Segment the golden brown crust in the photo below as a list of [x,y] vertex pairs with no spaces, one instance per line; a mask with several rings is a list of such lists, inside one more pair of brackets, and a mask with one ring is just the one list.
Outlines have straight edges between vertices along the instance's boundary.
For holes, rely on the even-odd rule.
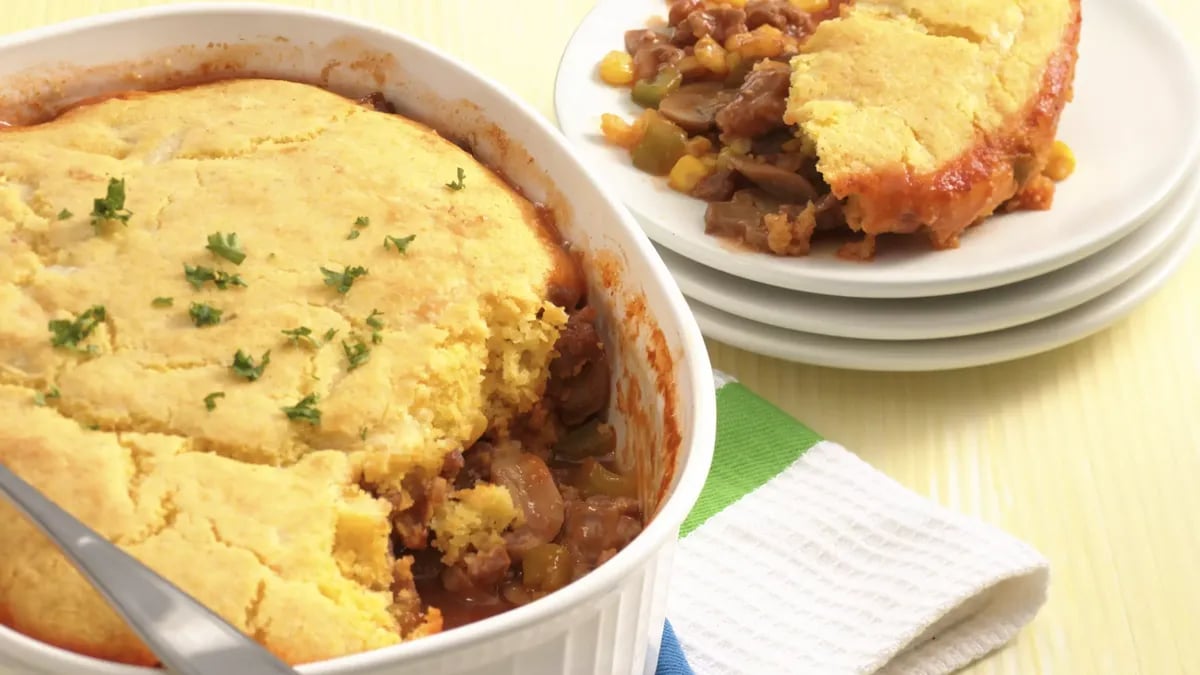
[[[805,97],[822,88],[804,68],[812,64],[823,65],[822,56],[798,57],[788,121],[800,124],[806,133],[815,138],[822,171],[836,196],[846,200],[845,211],[850,228],[867,234],[927,232],[935,248],[956,247],[960,233],[993,212],[1041,174],[1056,132],[1059,116],[1070,97],[1081,21],[1079,0],[1053,0],[1069,4],[1068,22],[1052,37],[1055,45],[1041,63],[1025,62],[1013,79],[1019,83],[1020,72],[1034,72],[1039,86],[1028,98],[993,83],[979,50],[974,50],[968,40],[942,35],[920,21],[942,30],[912,8],[918,4],[953,13],[961,8],[935,1],[891,0],[882,4],[902,13],[900,17],[865,6],[860,22],[884,35],[879,26],[898,21],[920,46],[911,46],[913,53],[944,58],[959,79],[938,91],[948,99],[939,103],[948,116],[961,115],[959,126],[968,136],[954,136],[952,123],[943,131],[934,118],[918,117],[925,126],[910,126],[918,113],[930,111],[916,103],[898,115],[886,112],[887,95],[880,95],[860,109],[844,109],[839,101],[821,102]],[[846,149],[847,131],[856,128],[843,122],[852,115],[861,115],[860,128],[867,129],[866,120],[876,120],[875,133],[884,135],[880,145]],[[852,31],[846,26],[829,26],[845,20],[848,12],[819,28],[844,36]],[[868,244],[843,250],[848,257],[869,257],[874,247]],[[1023,1],[997,0],[994,5],[1028,10]],[[991,121],[988,125],[962,126],[973,116]],[[905,9],[922,19],[918,22],[903,14]],[[956,103],[973,112],[957,113]],[[1001,70],[1003,61],[987,65]],[[835,127],[834,139],[829,141],[830,127]],[[968,58],[979,58],[980,63],[968,63]],[[885,111],[872,118],[875,109]],[[953,156],[955,146],[964,148]],[[1010,106],[1014,112],[1000,114]]]
[[994,212],[998,207],[1034,182],[1041,186],[1036,197],[1024,204],[1022,208],[1048,208],[1053,195],[1053,184],[1041,179],[1047,156],[1056,134],[1059,118],[1069,99],[1074,73],[1081,20],[1079,0],[1071,0],[1074,14],[1059,48],[1049,60],[1038,94],[1020,115],[1017,124],[1001,133],[984,136],[966,153],[938,172],[930,175],[913,175],[909,172],[880,175],[869,175],[849,179],[837,185],[836,192],[848,197],[847,210],[855,215],[848,220],[864,233],[909,232],[925,227],[935,248],[956,248],[961,232]]
[[[361,484],[403,494],[403,477],[413,471],[439,471],[446,453],[469,445],[490,425],[526,410],[540,398],[564,312],[546,301],[549,284],[579,284],[577,270],[540,221],[535,207],[463,151],[414,121],[374,112],[315,87],[271,80],[235,80],[173,91],[115,97],[81,106],[44,125],[2,131],[0,177],[0,331],[0,460],[73,514],[294,664],[381,647],[440,628],[440,615],[396,603],[389,502],[368,495]],[[92,656],[147,666],[154,659],[68,562],[8,505],[0,506],[0,621],[40,640]],[[441,540],[486,539],[515,516],[511,502],[496,498],[471,503],[476,519],[447,519],[433,528]],[[92,305],[106,305],[107,317],[83,343],[96,353],[53,347],[48,321],[73,318]],[[87,213],[111,176],[125,178],[130,221],[107,223],[94,232]],[[291,345],[281,330],[309,326],[318,344],[328,327],[366,339],[371,358],[355,368],[339,344]],[[184,278],[183,264],[202,265],[242,275],[247,287],[193,289]],[[238,232],[248,258],[236,266],[204,250],[208,234]],[[369,271],[344,295],[324,284],[320,268],[363,264]],[[236,350],[272,356],[260,379],[248,381],[229,368]],[[281,411],[309,393],[319,394],[320,426],[291,420]],[[199,329],[187,316],[193,300],[225,310],[223,322]],[[405,255],[382,245],[384,236],[417,235]],[[367,318],[377,308],[382,316],[381,342],[373,342]],[[447,189],[457,167],[465,169],[465,189]],[[372,218],[358,237],[347,237],[358,215]],[[214,391],[226,394],[207,410],[203,398]],[[175,297],[173,308],[152,305],[158,296]]]

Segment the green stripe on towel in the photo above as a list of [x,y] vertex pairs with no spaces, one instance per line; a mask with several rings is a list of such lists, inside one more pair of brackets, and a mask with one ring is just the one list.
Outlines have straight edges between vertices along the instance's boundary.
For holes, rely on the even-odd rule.
[[803,453],[822,439],[819,435],[735,381],[720,388],[717,392],[718,419],[715,452],[711,470],[698,502],[682,525],[680,536],[686,536],[714,515],[764,484],[796,461]]

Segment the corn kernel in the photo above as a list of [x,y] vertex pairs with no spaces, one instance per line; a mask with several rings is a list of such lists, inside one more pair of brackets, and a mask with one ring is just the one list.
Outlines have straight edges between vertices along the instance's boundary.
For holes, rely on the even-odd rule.
[[829,5],[829,0],[790,0],[790,3],[799,10],[809,13],[817,13],[828,9]]
[[697,41],[694,50],[694,56],[706,70],[716,75],[726,75],[729,71],[729,65],[727,61],[728,52],[718,43],[707,35]]
[[614,145],[628,149],[633,147],[640,141],[645,126],[643,121],[639,130],[637,121],[633,126],[615,114],[603,113],[601,117],[601,131],[606,140]]
[[632,83],[634,79],[633,62],[631,56],[623,51],[609,51],[601,61],[599,67],[599,73],[602,80],[611,85],[626,85]]
[[774,58],[783,52],[785,45],[784,35],[780,30],[769,24],[764,24],[750,32],[747,39],[743,40],[733,49],[747,59],[758,58]]
[[735,33],[727,37],[723,46],[729,52],[739,51],[741,46],[743,45],[751,39],[751,34],[747,32],[742,32],[740,33]]
[[712,142],[707,138],[702,136],[698,136],[689,139],[685,145],[687,154],[698,157],[708,154],[712,149]]
[[707,70],[695,55],[689,55],[681,58],[676,64],[676,68],[680,73],[684,80],[688,80],[703,77]]
[[690,155],[684,155],[675,163],[668,176],[668,185],[677,191],[689,194],[701,180],[708,176],[711,172],[702,160]]
[[1046,167],[1043,174],[1056,182],[1065,180],[1073,173],[1076,167],[1076,159],[1072,150],[1063,141],[1055,141],[1051,149]]

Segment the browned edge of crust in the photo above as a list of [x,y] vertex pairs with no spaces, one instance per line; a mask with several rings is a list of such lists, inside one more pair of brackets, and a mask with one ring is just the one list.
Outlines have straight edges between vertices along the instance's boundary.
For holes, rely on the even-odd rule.
[[1080,0],[1070,0],[1074,15],[1065,30],[1058,50],[1051,55],[1044,72],[1039,93],[1032,98],[1016,123],[991,134],[977,133],[977,140],[969,150],[935,173],[915,174],[908,169],[857,175],[835,181],[831,185],[834,195],[846,201],[847,220],[851,228],[867,234],[867,242],[857,242],[842,253],[847,257],[862,258],[854,252],[863,248],[871,249],[874,236],[884,233],[911,233],[925,228],[935,248],[956,248],[960,233],[988,216],[1040,174],[1046,163],[1050,146],[1054,142],[1060,116],[1071,96],[1078,51],[1081,21]]

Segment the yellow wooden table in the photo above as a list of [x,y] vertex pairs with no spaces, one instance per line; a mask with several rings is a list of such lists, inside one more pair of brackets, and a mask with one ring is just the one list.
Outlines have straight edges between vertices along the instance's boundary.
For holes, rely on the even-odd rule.
[[[1051,353],[1008,364],[940,374],[871,374],[788,364],[710,342],[713,363],[909,487],[948,506],[993,522],[1036,545],[1052,561],[1053,579],[1049,604],[1013,645],[967,670],[973,675],[1026,673],[1152,675],[1200,672],[1200,495],[1200,397],[1200,255],[1199,251],[1169,285],[1128,319],[1089,340]],[[553,81],[559,54],[593,0],[428,0],[330,1],[294,3],[334,10],[378,22],[432,42],[502,82],[551,117]],[[102,11],[157,3],[132,0],[22,0],[4,5],[0,29],[7,32]],[[1155,0],[1197,48],[1200,44],[1200,4],[1195,0]]]

